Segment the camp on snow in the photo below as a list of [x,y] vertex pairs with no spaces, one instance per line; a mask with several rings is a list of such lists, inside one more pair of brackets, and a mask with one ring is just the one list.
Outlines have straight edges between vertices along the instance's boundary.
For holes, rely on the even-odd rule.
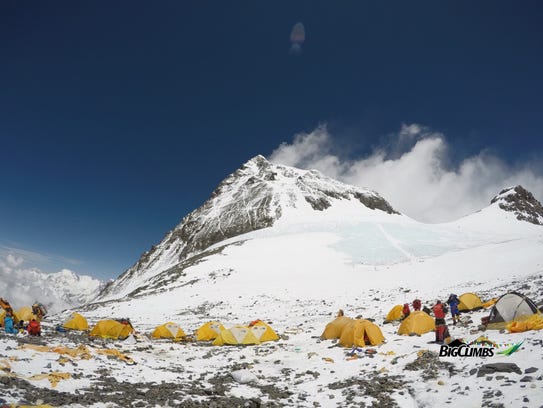
[[458,309],[460,311],[466,311],[477,310],[483,308],[483,303],[479,297],[473,293],[469,292],[463,294],[459,296],[459,300]]
[[116,320],[101,320],[95,325],[89,334],[89,336],[106,338],[113,339],[124,339],[128,337],[134,330],[132,326],[129,322],[125,323],[122,323]]
[[196,332],[196,341],[206,341],[215,340],[219,336],[221,331],[226,329],[220,322],[214,321],[209,321],[198,328]]
[[435,330],[435,323],[433,318],[423,311],[414,311],[409,314],[409,316],[403,320],[398,329],[398,334],[402,335],[406,335],[417,334],[419,335]]
[[540,312],[533,301],[524,295],[516,292],[510,292],[501,296],[494,305],[486,322],[488,329],[501,329],[506,328],[507,324],[514,321],[523,321]]
[[33,308],[29,306],[25,306],[20,308],[16,313],[15,311],[16,319],[17,321],[21,321],[28,322],[33,319],[38,319],[38,317],[33,313],[32,309]]
[[354,319],[344,316],[339,316],[331,322],[327,324],[322,334],[321,333],[321,338],[326,339],[339,339],[342,331],[345,326]]
[[368,345],[378,346],[384,342],[384,337],[379,327],[371,321],[363,319],[355,319],[344,326],[339,339],[339,343],[345,347],[364,347]]
[[62,327],[65,329],[72,330],[77,330],[84,331],[89,329],[89,326],[87,321],[85,317],[80,314],[76,312],[75,312],[71,314],[71,315],[64,323]]
[[250,323],[249,326],[253,332],[253,333],[260,343],[261,342],[274,341],[279,340],[279,337],[272,327],[268,324],[260,320],[255,321]]
[[217,346],[226,345],[243,345],[258,344],[260,343],[254,334],[250,327],[238,325],[234,326],[234,327],[221,331],[220,335],[216,338],[212,344]]
[[155,328],[151,336],[156,339],[166,339],[181,340],[186,337],[185,333],[176,323],[172,322],[168,322]]
[[385,322],[390,322],[394,321],[399,320],[403,317],[403,306],[401,305],[395,305],[389,312],[385,318]]

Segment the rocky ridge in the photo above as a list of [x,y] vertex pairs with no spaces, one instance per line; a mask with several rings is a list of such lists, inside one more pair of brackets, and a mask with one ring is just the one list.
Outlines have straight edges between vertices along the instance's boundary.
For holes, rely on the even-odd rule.
[[496,196],[491,200],[491,204],[497,203],[502,210],[513,213],[518,220],[525,221],[538,225],[543,225],[543,207],[539,201],[534,197],[532,193],[528,191],[518,184],[517,186],[504,189]]

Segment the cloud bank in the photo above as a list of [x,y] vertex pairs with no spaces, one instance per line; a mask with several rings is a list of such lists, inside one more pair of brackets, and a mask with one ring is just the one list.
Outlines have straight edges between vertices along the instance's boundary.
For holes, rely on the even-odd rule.
[[530,165],[514,166],[508,164],[499,158],[485,151],[463,159],[457,165],[451,165],[451,148],[444,135],[417,124],[402,125],[399,132],[390,139],[386,145],[376,148],[368,156],[352,159],[344,159],[335,152],[333,139],[325,126],[320,126],[312,132],[297,134],[291,143],[282,143],[270,156],[271,162],[307,169],[316,169],[328,176],[356,186],[368,188],[377,191],[389,201],[394,208],[417,220],[430,223],[451,221],[490,205],[490,200],[503,188],[520,184],[533,193],[539,201],[543,196],[543,175]]
[[0,254],[0,296],[9,301],[16,310],[24,306],[29,306],[38,301],[46,305],[51,313],[53,313],[85,303],[95,297],[102,286],[102,282],[89,276],[78,275],[68,269],[64,269],[58,272],[50,274],[45,273],[36,268],[24,266],[27,262],[20,254],[27,251],[19,250],[6,254]]

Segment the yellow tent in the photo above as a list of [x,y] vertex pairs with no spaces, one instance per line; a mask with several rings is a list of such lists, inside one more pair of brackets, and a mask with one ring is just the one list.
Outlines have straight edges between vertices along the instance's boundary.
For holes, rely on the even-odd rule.
[[360,319],[355,319],[344,326],[340,336],[339,343],[345,347],[350,347],[354,346],[359,347],[363,347],[367,345],[379,345],[383,343],[384,337],[379,327],[368,320]]
[[87,321],[85,317],[78,313],[74,312],[65,322],[62,326],[66,329],[75,330],[79,330],[84,331],[89,329],[89,326]]
[[532,330],[543,330],[543,316],[540,314],[533,314],[533,315],[509,322],[506,326],[509,331],[514,333],[518,332],[522,332]]
[[260,320],[259,320],[250,326],[253,333],[257,339],[261,342],[272,341],[279,340],[279,337],[272,327],[266,323]]
[[403,316],[403,306],[401,305],[395,305],[389,312],[385,318],[385,322],[389,322],[397,320],[400,320]]
[[255,336],[252,331],[250,327],[242,326],[238,325],[228,329],[222,330],[219,336],[215,340],[212,344],[218,346],[226,344],[233,345],[242,345],[259,344],[259,340]]
[[219,322],[215,321],[211,321],[202,325],[196,332],[196,337],[197,341],[208,341],[216,339],[219,335],[222,330],[226,330],[224,326]]
[[2,310],[0,310],[0,325],[3,326],[4,322],[5,312],[2,308]]
[[335,339],[340,337],[342,329],[346,324],[350,323],[353,319],[345,316],[339,316],[331,322],[327,324],[324,331],[321,335],[321,338],[326,339]]
[[183,330],[175,323],[172,322],[168,322],[155,328],[152,334],[152,338],[167,338],[177,340],[181,340],[186,336]]
[[398,334],[403,335],[418,334],[418,335],[429,332],[435,330],[435,323],[433,318],[423,311],[413,311],[407,318],[403,320],[398,329]]
[[26,307],[22,307],[15,313],[16,315],[16,320],[21,320],[27,322],[33,319],[39,320],[38,319],[36,315],[32,313],[32,308],[29,306],[24,306]]
[[461,311],[467,311],[482,308],[483,304],[480,298],[476,294],[467,292],[459,296],[460,304],[459,302],[458,309]]
[[131,325],[119,323],[118,321],[112,320],[102,320],[97,323],[89,334],[89,336],[100,337],[104,338],[117,339],[125,339],[134,331]]

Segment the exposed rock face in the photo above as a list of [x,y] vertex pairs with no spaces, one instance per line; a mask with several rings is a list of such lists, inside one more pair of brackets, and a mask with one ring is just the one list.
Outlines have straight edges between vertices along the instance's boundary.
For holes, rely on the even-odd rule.
[[398,214],[387,201],[372,191],[347,185],[326,177],[316,170],[307,171],[271,163],[262,156],[256,156],[222,181],[203,205],[189,214],[171,231],[167,233],[162,242],[143,254],[134,266],[129,269],[102,292],[100,299],[109,297],[132,281],[136,290],[135,281],[141,283],[165,271],[194,256],[221,241],[263,228],[271,227],[286,211],[310,206],[314,211],[326,211],[336,200],[355,200],[373,210],[380,210],[390,214]]
[[515,214],[518,220],[525,221],[538,225],[543,225],[543,208],[540,202],[534,198],[533,194],[519,185],[517,186],[508,188],[503,190],[495,197],[491,200],[491,204],[498,203],[499,207],[504,210]]

